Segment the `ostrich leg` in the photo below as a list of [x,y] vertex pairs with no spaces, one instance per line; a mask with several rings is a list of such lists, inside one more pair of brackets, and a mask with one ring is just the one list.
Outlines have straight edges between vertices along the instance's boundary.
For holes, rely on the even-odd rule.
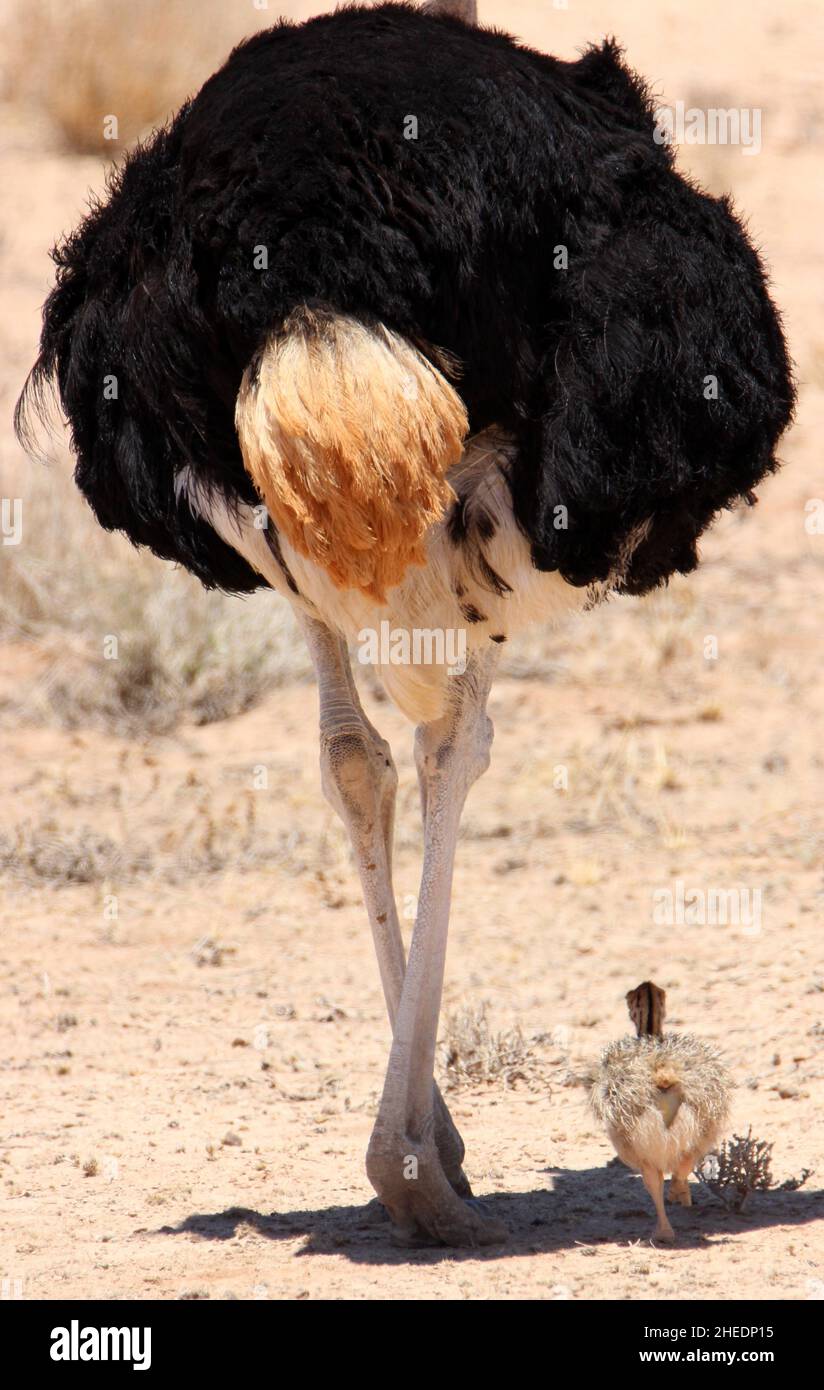
[[443,1170],[436,1143],[432,1077],[443,981],[454,856],[462,808],[469,788],[488,766],[492,727],[485,709],[498,652],[493,650],[471,660],[465,673],[450,682],[450,709],[442,718],[419,727],[416,736],[416,753],[424,810],[425,852],[417,919],[413,934],[383,1093],[367,1156],[367,1174],[393,1220],[398,1240],[413,1243],[427,1240],[457,1245],[477,1245],[497,1242],[505,1237],[504,1229],[458,1199]]
[[[405,972],[405,956],[392,884],[391,869],[397,777],[389,745],[374,728],[360,705],[345,642],[322,623],[299,613],[299,618],[316,672],[320,696],[321,775],[324,794],[345,825],[355,855],[374,942],[387,1009],[393,1029]],[[454,1190],[461,1196],[471,1196],[471,1188],[463,1172],[464,1144],[439,1091],[434,1085],[435,1138],[443,1169]]]

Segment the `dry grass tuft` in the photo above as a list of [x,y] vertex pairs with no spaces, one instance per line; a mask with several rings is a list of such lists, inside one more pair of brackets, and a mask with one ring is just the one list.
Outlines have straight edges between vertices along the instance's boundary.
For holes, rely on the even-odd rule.
[[311,665],[287,604],[266,590],[242,599],[205,591],[193,577],[129,546],[123,537],[102,532],[62,467],[44,468],[24,460],[13,471],[10,491],[23,499],[23,536],[20,544],[2,549],[3,582],[0,591],[0,640],[33,643],[42,658],[39,676],[0,692],[0,709],[11,723],[20,717],[67,727],[95,726],[126,734],[171,732],[183,719],[199,724],[227,718],[251,708],[270,689],[296,679],[308,679]]
[[[123,833],[119,840],[83,825],[76,830],[62,830],[54,820],[21,823],[11,835],[0,832],[0,879],[5,876],[28,887],[63,888],[79,884],[103,885],[106,891],[151,876],[160,881],[176,884],[204,874],[217,874],[229,869],[244,869],[275,864],[282,873],[296,876],[308,873],[320,850],[319,843],[293,831],[270,834],[255,824],[253,793],[247,794],[246,811],[235,801],[217,808],[206,797],[165,836],[161,849],[151,838],[143,839],[135,823],[140,808],[118,816]],[[219,964],[221,960],[209,959],[208,963]]]
[[13,838],[0,834],[0,874],[7,872],[27,883],[44,882],[54,885],[93,884],[145,872],[151,868],[151,858],[148,852],[117,845],[111,838],[87,828],[68,835],[61,835],[54,824],[40,826],[22,825],[18,827]]
[[507,1090],[518,1080],[529,1081],[536,1070],[537,1063],[518,1026],[503,1032],[492,1033],[487,1017],[488,1003],[461,1008],[447,1017],[445,1036],[440,1045],[445,1088],[451,1090],[480,1085],[500,1084]]

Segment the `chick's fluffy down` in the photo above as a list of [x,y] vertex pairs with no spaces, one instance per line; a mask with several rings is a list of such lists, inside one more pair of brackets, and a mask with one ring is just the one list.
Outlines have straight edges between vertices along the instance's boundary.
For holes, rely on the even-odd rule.
[[661,1171],[670,1173],[689,1159],[694,1165],[712,1148],[728,1115],[731,1081],[716,1049],[689,1035],[670,1034],[664,1037],[625,1038],[608,1046],[604,1051],[590,1097],[594,1112],[603,1123],[619,1156],[633,1168],[651,1165]]

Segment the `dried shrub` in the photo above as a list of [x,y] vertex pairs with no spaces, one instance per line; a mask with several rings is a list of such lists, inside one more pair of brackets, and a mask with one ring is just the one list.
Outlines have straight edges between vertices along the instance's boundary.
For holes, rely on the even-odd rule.
[[751,1193],[772,1190],[794,1191],[801,1187],[811,1175],[811,1170],[803,1169],[801,1175],[778,1184],[773,1176],[771,1167],[773,1144],[753,1137],[751,1127],[746,1136],[733,1135],[729,1141],[725,1141],[717,1152],[711,1153],[695,1171],[695,1176],[707,1186],[728,1208],[737,1212],[742,1211]]

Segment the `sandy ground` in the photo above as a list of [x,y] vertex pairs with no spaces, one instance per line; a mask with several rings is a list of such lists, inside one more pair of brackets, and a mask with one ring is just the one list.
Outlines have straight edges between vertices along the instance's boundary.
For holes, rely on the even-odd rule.
[[[732,186],[771,262],[799,370],[801,402],[783,473],[762,489],[759,508],[725,517],[707,542],[700,574],[643,603],[617,602],[514,656],[490,701],[497,732],[492,769],[469,797],[456,875],[444,1013],[486,1001],[495,1029],[521,1029],[527,1053],[520,1077],[450,1091],[475,1189],[512,1232],[508,1245],[486,1252],[396,1251],[371,1199],[362,1164],[389,1043],[369,935],[343,833],[318,792],[314,691],[296,683],[239,718],[152,740],[50,726],[20,713],[18,693],[49,679],[48,656],[35,641],[8,641],[0,652],[0,1057],[0,1269],[4,1296],[194,1298],[819,1298],[824,1296],[824,814],[821,808],[824,714],[819,623],[824,582],[824,537],[805,531],[805,503],[821,494],[820,440],[824,414],[820,157],[824,140],[821,45],[813,5],[796,2],[778,12],[770,5],[658,5],[487,6],[483,13],[562,55],[610,30],[669,98],[764,107],[765,149],[750,159],[738,149],[689,149],[682,160],[716,191]],[[814,1169],[801,1190],[757,1195],[738,1216],[701,1188],[691,1213],[675,1209],[676,1248],[650,1248],[651,1211],[639,1179],[609,1162],[611,1149],[589,1114],[581,1077],[606,1042],[625,1031],[624,991],[649,976],[668,989],[671,1023],[721,1045],[737,1082],[733,1129],[771,1141],[777,1181]],[[8,114],[0,177],[12,191],[3,208],[3,421],[32,356],[49,240],[72,223],[101,167],[40,146],[20,119]],[[407,921],[412,914],[421,847],[409,726],[368,688],[368,712],[394,745],[400,774],[396,890]],[[761,907],[756,924],[660,924],[654,907],[680,880],[688,891],[744,889]],[[0,460],[19,467],[19,453],[4,434]]]

